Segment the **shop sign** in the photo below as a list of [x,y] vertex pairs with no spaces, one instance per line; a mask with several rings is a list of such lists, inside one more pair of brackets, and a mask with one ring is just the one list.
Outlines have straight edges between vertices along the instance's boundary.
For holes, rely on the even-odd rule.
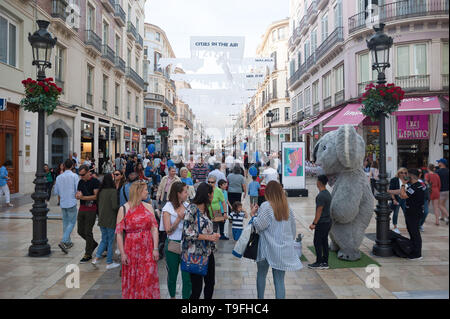
[[428,115],[411,115],[409,116],[397,116],[397,125],[398,127],[397,131],[397,135],[398,139],[406,140],[415,139],[429,139]]
[[133,131],[132,134],[132,141],[135,142],[139,142],[140,138],[140,133],[138,132]]
[[124,129],[124,139],[129,140],[131,135],[131,131],[127,129]]

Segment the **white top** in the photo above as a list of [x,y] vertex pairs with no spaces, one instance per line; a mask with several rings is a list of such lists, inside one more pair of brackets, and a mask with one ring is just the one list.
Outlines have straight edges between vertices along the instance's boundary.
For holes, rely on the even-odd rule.
[[234,157],[232,155],[228,155],[225,160],[226,166],[228,169],[232,169],[234,164]]
[[210,165],[214,165],[216,162],[216,157],[214,156],[210,156],[208,160],[208,164]]
[[275,180],[273,181],[278,181],[278,173],[274,168],[270,167],[263,171],[264,181],[267,185],[270,181]]
[[[171,202],[167,202],[165,206],[164,206],[162,210],[163,214],[166,212],[170,214],[170,220],[171,224],[173,224],[178,216]],[[183,222],[182,220],[178,225],[176,230],[170,235],[168,235],[168,238],[172,240],[182,240]],[[163,216],[160,221],[160,225],[159,230],[161,231],[165,231],[163,220]],[[188,205],[189,204],[185,203],[183,204],[187,209]]]
[[149,159],[145,158],[143,161],[143,168],[145,169],[150,161]]

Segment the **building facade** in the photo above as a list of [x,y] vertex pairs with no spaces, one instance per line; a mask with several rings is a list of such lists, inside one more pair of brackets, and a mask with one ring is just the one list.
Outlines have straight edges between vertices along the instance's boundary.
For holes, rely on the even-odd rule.
[[[387,139],[387,171],[389,176],[393,176],[399,167],[421,167],[448,155],[448,1],[420,1],[358,0],[352,1],[334,0],[290,0],[289,73],[289,88],[292,108],[293,140],[306,142],[307,158],[312,161],[313,146],[323,134],[343,124],[352,124],[365,139],[367,156],[376,159],[378,155],[379,124],[363,116],[359,110],[358,99],[363,94],[367,84],[376,82],[377,73],[371,69],[372,61],[365,40],[374,33],[372,26],[377,21],[387,24],[384,31],[395,40],[390,52],[391,67],[386,70],[387,83],[394,83],[406,91],[405,99],[397,112],[386,119]],[[406,138],[399,133],[406,121],[419,125],[427,132],[420,138]]]
[[[252,154],[255,150],[271,152],[278,152],[281,148],[282,141],[290,141],[291,107],[287,87],[287,65],[288,57],[287,48],[289,19],[285,19],[273,23],[268,27],[262,38],[262,41],[257,50],[257,57],[272,57],[274,60],[274,68],[272,72],[267,71],[265,78],[252,98],[246,108],[247,119],[242,128],[250,129],[252,133],[248,140],[249,150]],[[270,131],[267,114],[270,110],[274,113]],[[241,139],[237,143],[241,143],[245,141]]]
[[36,68],[31,65],[32,51],[26,35],[37,30],[36,20],[42,19],[50,22],[49,30],[58,40],[51,57],[52,68],[46,70],[46,76],[54,78],[56,83],[63,89],[59,105],[53,114],[46,117],[45,160],[51,167],[55,167],[75,151],[82,163],[87,157],[95,160],[100,172],[103,161],[116,153],[139,152],[141,139],[140,129],[142,125],[144,83],[142,78],[143,66],[143,29],[145,0],[134,1],[128,0],[117,1],[93,0],[55,0],[19,1],[7,0],[0,3],[0,33],[8,35],[2,45],[9,52],[9,56],[1,56],[0,67],[1,74],[0,95],[8,99],[8,109],[2,116],[1,125],[9,128],[4,138],[8,149],[4,154],[13,160],[14,192],[29,193],[34,189],[33,181],[36,168],[36,150],[37,114],[26,112],[18,107],[24,91],[21,81],[29,77],[36,78]]

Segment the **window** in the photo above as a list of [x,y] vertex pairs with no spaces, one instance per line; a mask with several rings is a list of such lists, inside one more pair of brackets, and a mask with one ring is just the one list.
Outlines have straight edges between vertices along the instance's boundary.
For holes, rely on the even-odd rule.
[[324,42],[328,36],[328,13],[325,13],[321,20],[321,30],[322,42]]
[[311,33],[311,55],[315,53],[317,46],[317,28],[315,28]]
[[139,60],[136,56],[135,61],[135,69],[136,73],[140,74],[139,73]]
[[131,105],[130,107],[131,101],[131,94],[128,90],[127,93],[127,119],[130,120],[131,118]]
[[278,31],[278,38],[281,40],[285,39],[286,28],[284,26],[283,28],[279,28]]
[[17,28],[15,24],[11,21],[5,17],[0,15],[0,62],[3,62],[12,66],[17,66]]
[[158,67],[159,59],[163,56],[160,53],[155,51],[154,54],[154,71],[162,72],[160,71],[162,70]]
[[285,107],[285,121],[289,121],[290,119],[290,107]]
[[322,78],[322,86],[323,90],[322,91],[323,99],[325,99],[331,96],[330,77],[331,74],[329,73]]
[[140,18],[136,17],[136,29],[139,34],[139,19]]
[[156,38],[155,36],[156,41],[160,42],[160,33],[158,32],[156,32]]
[[115,86],[115,115],[119,115],[120,97],[120,85],[116,83]]
[[311,103],[311,94],[310,87],[307,87],[304,92],[304,103],[305,107],[309,106]]
[[87,68],[87,101],[86,99],[87,104],[92,106],[93,104],[93,97],[92,99],[93,91],[93,86],[92,88],[93,80],[93,67],[92,67],[88,65]]
[[335,28],[341,27],[343,26],[342,7],[342,0],[337,0],[336,3],[336,5],[334,7],[334,22]]
[[290,77],[292,77],[295,71],[295,59],[294,59],[290,61]]
[[304,60],[306,63],[306,60],[310,55],[310,44],[309,40],[307,40],[304,45],[304,58],[305,60]]
[[129,3],[128,6],[128,21],[131,21],[131,7]]
[[318,103],[319,103],[318,86],[319,82],[317,80],[316,82],[312,84],[312,104],[314,105]]
[[128,47],[127,52],[127,67],[131,67],[131,51]]
[[276,34],[277,36],[276,30],[273,30],[272,33],[272,40],[274,43],[277,39],[276,38]]
[[86,28],[86,30],[91,30],[95,31],[95,8],[90,5],[92,4],[88,4],[87,9]]
[[108,77],[104,75],[103,74],[102,97],[103,95],[102,105],[102,109],[106,111],[107,110],[108,92],[107,94],[108,81]]
[[279,113],[279,109],[277,108],[275,109],[272,110],[272,111],[274,115],[273,118],[272,123],[280,122],[278,121],[280,120]]
[[103,21],[103,35],[102,44],[105,45],[109,45],[109,26],[107,22],[105,21]]
[[301,62],[302,60],[301,59],[302,55],[301,57],[301,51],[299,50],[297,54],[298,56],[298,67],[299,69],[302,63]]
[[441,48],[441,57],[442,57],[441,61],[441,66],[442,74],[449,74],[449,44],[447,43],[442,43]]
[[136,97],[135,102],[135,115],[136,123],[139,123],[139,99],[140,98]]
[[117,34],[115,37],[115,50],[116,56],[121,56],[120,51],[121,53],[120,46],[121,48],[120,38]]
[[273,58],[274,62],[274,70],[277,70],[277,52],[275,51],[271,54],[271,58]]
[[397,46],[396,51],[397,56],[396,57],[397,72],[396,73],[397,77],[400,77],[414,75],[427,75],[427,55],[426,50],[427,48],[426,44],[412,44],[414,45]]
[[277,79],[273,79],[272,84],[272,92],[273,98],[277,98]]
[[358,76],[359,78],[358,83],[361,83],[368,82],[377,78],[377,74],[376,70],[372,70],[372,73],[371,70],[371,65],[370,60],[369,53],[364,53],[366,54],[361,54],[358,56],[359,70]]
[[342,91],[344,88],[344,65],[342,65],[337,68],[336,68],[334,73],[335,77],[334,82],[336,86],[336,93]]
[[55,69],[55,81],[62,83],[63,81],[63,73],[64,53],[64,49],[59,46],[56,46],[55,49],[55,65],[54,63]]
[[303,92],[302,92],[298,95],[297,105],[298,107],[297,106],[297,111],[303,111]]

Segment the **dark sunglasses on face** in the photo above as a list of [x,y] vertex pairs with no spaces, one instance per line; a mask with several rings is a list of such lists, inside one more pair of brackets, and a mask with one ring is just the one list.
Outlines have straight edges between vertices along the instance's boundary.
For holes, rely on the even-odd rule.
[[209,184],[214,184],[216,182],[212,181],[208,181]]
[[79,174],[80,177],[84,177],[86,174],[87,173],[83,174]]

